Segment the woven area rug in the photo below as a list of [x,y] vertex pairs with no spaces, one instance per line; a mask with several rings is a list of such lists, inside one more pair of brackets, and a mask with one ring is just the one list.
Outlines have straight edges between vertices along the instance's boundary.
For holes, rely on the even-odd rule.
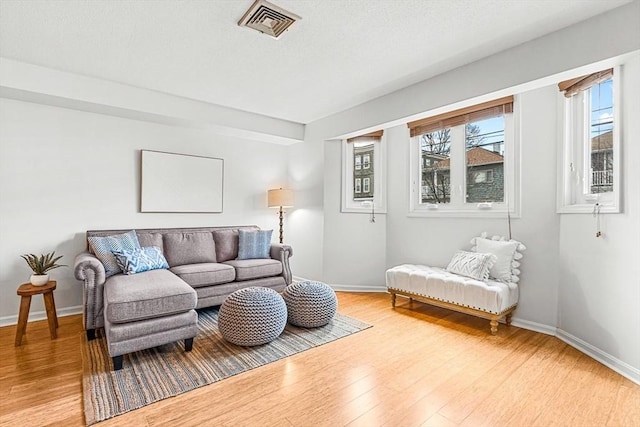
[[83,362],[83,396],[86,424],[90,425],[169,397],[177,395],[338,339],[371,327],[363,322],[338,313],[328,325],[313,329],[298,328],[288,324],[283,334],[271,343],[254,347],[241,347],[228,343],[221,338],[217,325],[218,307],[199,311],[199,330],[194,342],[193,351],[186,353],[183,349],[183,342],[174,343],[126,355],[122,370],[113,373],[106,343],[106,338],[102,337],[89,341],[83,336],[82,350]]

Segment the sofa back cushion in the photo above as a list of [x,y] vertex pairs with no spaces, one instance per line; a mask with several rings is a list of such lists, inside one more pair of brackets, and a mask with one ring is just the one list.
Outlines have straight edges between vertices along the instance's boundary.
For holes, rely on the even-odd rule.
[[178,233],[168,233],[164,234],[164,254],[170,267],[181,265],[199,263],[216,263],[216,252],[215,243],[211,232],[180,232]]
[[219,230],[213,231],[213,238],[215,242],[216,256],[217,262],[223,262],[236,259],[238,255],[238,229],[227,229],[225,230]]
[[160,233],[156,233],[144,232],[136,231],[139,243],[141,247],[156,247],[160,249],[161,253],[163,253],[163,235]]

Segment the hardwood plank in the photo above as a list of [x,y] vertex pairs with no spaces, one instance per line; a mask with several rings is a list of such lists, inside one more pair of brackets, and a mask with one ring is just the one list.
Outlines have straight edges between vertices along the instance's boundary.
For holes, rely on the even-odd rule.
[[[533,425],[634,427],[640,425],[640,387],[555,338],[514,327],[501,326],[496,337],[489,335],[486,320],[398,298],[398,307],[392,310],[389,294],[339,293],[339,310],[375,326],[365,331],[224,380],[102,422],[97,426],[162,426],[166,425],[271,426],[297,427],[318,426],[424,426],[435,427],[470,426]],[[24,427],[34,425],[84,426],[81,384],[81,344],[83,331],[81,316],[60,317],[56,340],[50,340],[47,321],[31,322],[20,347],[14,347],[16,326],[0,328],[0,425]]]

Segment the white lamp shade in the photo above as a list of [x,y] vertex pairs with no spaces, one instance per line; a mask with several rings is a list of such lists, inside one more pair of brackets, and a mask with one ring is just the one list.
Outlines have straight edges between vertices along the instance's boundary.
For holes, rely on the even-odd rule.
[[281,189],[274,189],[268,190],[268,207],[293,207],[293,191],[288,189]]

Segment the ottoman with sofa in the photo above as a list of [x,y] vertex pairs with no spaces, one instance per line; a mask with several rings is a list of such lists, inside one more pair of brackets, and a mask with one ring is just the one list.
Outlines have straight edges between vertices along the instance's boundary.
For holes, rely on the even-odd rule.
[[220,305],[228,295],[239,289],[256,286],[267,287],[279,292],[292,282],[289,260],[293,252],[289,245],[271,243],[271,230],[261,230],[255,226],[213,227],[87,231],[88,250],[78,255],[74,263],[74,276],[83,282],[83,319],[88,339],[94,339],[96,329],[104,327],[110,353],[117,368],[117,357],[125,353],[184,339],[188,351],[197,328],[197,314],[193,309]]

